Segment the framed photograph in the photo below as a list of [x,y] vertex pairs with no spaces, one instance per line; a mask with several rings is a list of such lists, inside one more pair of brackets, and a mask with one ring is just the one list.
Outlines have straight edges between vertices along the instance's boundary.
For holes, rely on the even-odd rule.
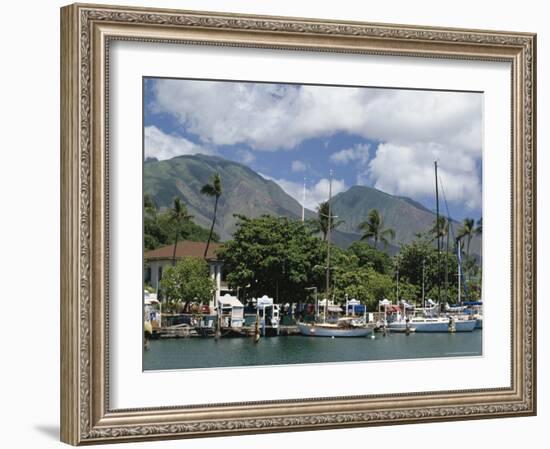
[[535,415],[536,411],[536,132],[535,127],[536,35],[527,33],[458,29],[76,4],[61,9],[61,174],[62,178],[61,281],[61,440],[71,444],[99,443]]

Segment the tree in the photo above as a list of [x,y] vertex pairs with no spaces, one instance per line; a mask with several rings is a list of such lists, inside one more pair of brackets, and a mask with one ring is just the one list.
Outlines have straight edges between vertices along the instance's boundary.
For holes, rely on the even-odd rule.
[[438,238],[442,239],[449,235],[449,222],[446,216],[440,216],[434,220],[434,226],[430,229],[429,233],[433,236],[432,241]]
[[212,182],[204,185],[201,189],[201,193],[211,197],[215,198],[214,208],[214,212],[210,232],[204,254],[204,258],[206,259],[210,243],[211,242],[215,224],[217,212],[217,208],[219,199],[222,194],[222,188],[221,179],[219,173],[215,173],[212,178]]
[[166,238],[165,234],[158,221],[158,212],[157,207],[152,197],[146,194],[144,198],[144,249],[149,250],[154,249],[160,246],[159,242],[164,242]]
[[182,202],[180,198],[176,197],[174,200],[172,209],[170,209],[169,213],[170,221],[175,225],[176,229],[175,235],[173,255],[172,264],[175,265],[176,263],[176,251],[179,235],[180,235],[178,227],[179,224],[192,218],[192,216],[188,215],[186,207]]
[[461,227],[458,232],[457,237],[458,239],[466,238],[466,258],[469,258],[469,253],[471,240],[476,233],[475,223],[474,219],[470,218],[465,218]]
[[[342,257],[338,257],[335,261],[335,268],[333,272],[334,290],[334,299],[338,302],[343,303],[345,297],[356,299],[365,304],[368,310],[376,310],[378,302],[386,298],[392,301],[397,300],[397,283],[394,274],[385,274],[377,272],[372,266],[367,265],[359,266],[357,257],[348,253]],[[418,289],[403,279],[400,279],[399,286],[399,299],[413,300],[417,297]]]
[[475,234],[478,235],[482,235],[482,217],[477,220],[477,225],[475,229]]
[[364,231],[361,240],[369,239],[373,239],[375,248],[377,249],[378,241],[381,241],[386,248],[389,244],[388,237],[391,241],[395,239],[395,231],[391,228],[383,228],[383,218],[377,209],[371,209],[367,214],[368,219],[359,224],[359,230]]
[[208,265],[204,260],[196,258],[184,257],[174,266],[167,267],[164,271],[162,279],[160,283],[162,292],[166,300],[178,304],[184,303],[183,311],[187,309],[188,305],[192,300],[201,303],[208,303],[212,298],[215,291],[215,287],[214,282],[210,276]]
[[383,274],[390,274],[392,269],[392,265],[390,256],[384,252],[376,249],[368,243],[363,241],[356,241],[348,248],[347,252],[354,255],[358,258],[358,267],[368,266],[372,267],[377,272]]
[[271,296],[278,302],[292,302],[304,300],[307,293],[305,288],[313,286],[321,287],[324,259],[323,243],[301,222],[286,218],[264,215],[253,219],[238,215],[237,229],[232,240],[226,243],[218,256],[223,260],[228,273],[227,280],[231,289],[239,288],[244,298],[259,297],[263,295]]
[[[144,250],[149,251],[164,246],[174,244],[174,236],[177,234],[179,238],[193,241],[206,242],[209,236],[209,230],[202,227],[193,222],[190,215],[186,215],[186,219],[178,220],[174,219],[172,208],[167,209],[163,212],[159,212],[152,195],[144,194],[144,212],[143,216],[144,224]],[[212,241],[219,242],[219,236],[214,232],[212,236]],[[185,208],[184,204],[180,204],[179,208]]]
[[[457,293],[457,261],[454,254],[445,252],[441,253],[441,264],[438,263],[438,251],[433,246],[432,240],[428,238],[415,240],[409,244],[401,246],[399,257],[399,269],[400,279],[415,286],[419,295],[421,294],[423,278],[426,295],[426,298],[431,298],[439,301],[456,297]],[[442,293],[446,296],[439,297],[439,285],[440,279],[443,279],[444,271],[448,268],[450,274],[447,289]]]
[[329,218],[329,201],[324,202],[320,203],[316,210],[317,212],[317,218],[309,220],[314,232],[321,233],[323,237],[322,240],[326,242],[329,229],[329,222],[331,232],[344,222],[343,220],[335,220],[333,213]]

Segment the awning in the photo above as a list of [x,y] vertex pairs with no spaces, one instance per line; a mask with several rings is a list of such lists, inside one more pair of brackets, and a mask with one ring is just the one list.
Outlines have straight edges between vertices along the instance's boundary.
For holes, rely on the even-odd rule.
[[238,299],[237,297],[232,296],[228,294],[224,295],[219,298],[219,303],[222,307],[226,307],[243,308],[244,306]]

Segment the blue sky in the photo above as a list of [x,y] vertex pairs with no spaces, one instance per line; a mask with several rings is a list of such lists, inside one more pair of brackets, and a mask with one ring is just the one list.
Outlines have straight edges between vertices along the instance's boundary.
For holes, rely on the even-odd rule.
[[[435,208],[433,161],[439,160],[440,178],[452,217],[459,220],[465,217],[480,218],[481,212],[482,93],[428,91],[355,87],[320,86],[197,80],[146,78],[144,82],[144,115],[145,157],[168,159],[179,155],[200,153],[220,156],[245,164],[265,177],[273,180],[301,203],[304,179],[307,191],[305,205],[312,209],[327,197],[329,171],[333,170],[333,192],[338,193],[356,185],[367,185],[392,194],[409,197],[422,203],[431,209]],[[444,210],[443,200],[439,206]]]

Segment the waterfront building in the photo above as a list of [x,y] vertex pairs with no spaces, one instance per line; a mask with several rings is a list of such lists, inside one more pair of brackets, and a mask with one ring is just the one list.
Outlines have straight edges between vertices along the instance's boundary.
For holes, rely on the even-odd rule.
[[[174,245],[169,245],[146,252],[144,256],[145,261],[144,268],[144,281],[158,292],[159,283],[162,278],[163,270],[167,267],[172,265],[174,252]],[[223,261],[218,259],[217,252],[223,244],[211,242],[207,254],[206,261],[209,267],[211,277],[215,282],[215,293],[214,302],[215,304],[224,293],[231,293],[227,285],[223,268]],[[184,240],[177,243],[175,258],[178,261],[185,257],[203,258],[206,242],[196,242]]]

